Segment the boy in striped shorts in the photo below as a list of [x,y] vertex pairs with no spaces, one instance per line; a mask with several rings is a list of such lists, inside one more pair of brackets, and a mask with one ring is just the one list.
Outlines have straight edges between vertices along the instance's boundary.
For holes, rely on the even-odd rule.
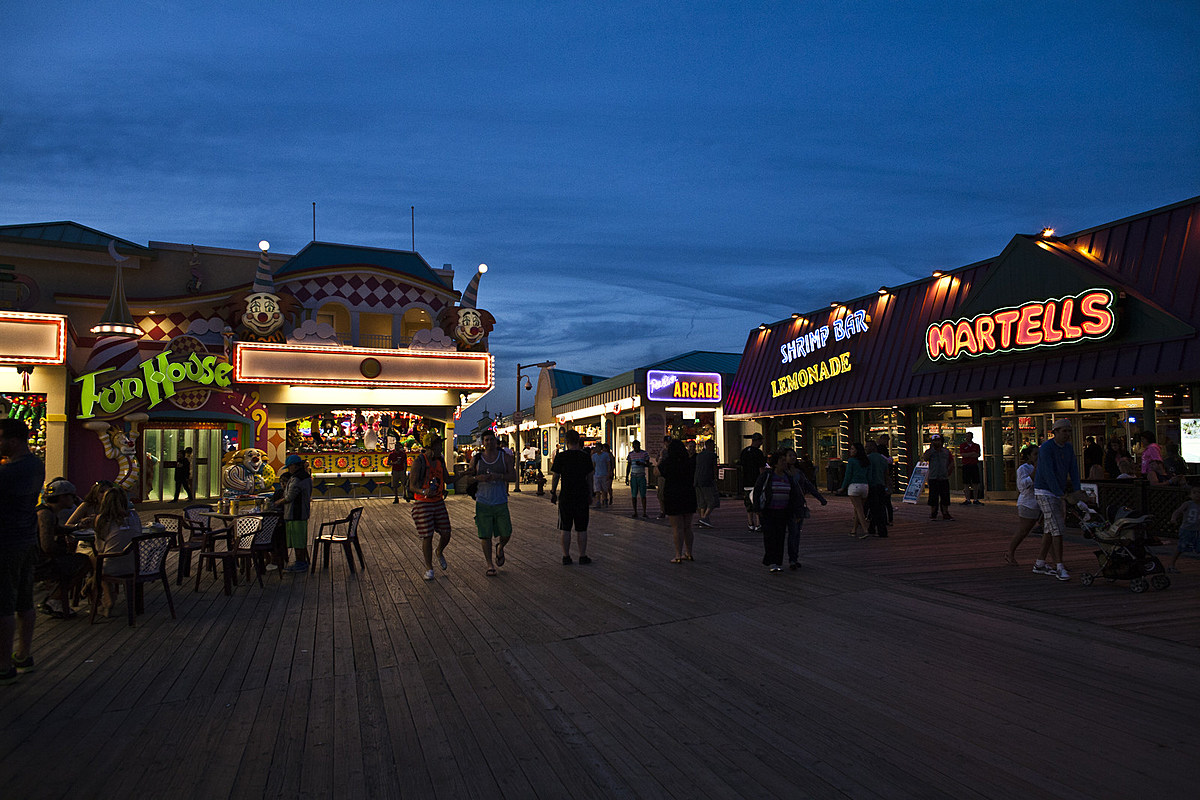
[[441,570],[448,569],[444,551],[451,538],[451,530],[449,516],[444,502],[448,472],[442,452],[442,440],[437,432],[429,434],[425,448],[415,460],[409,475],[409,487],[414,499],[411,512],[416,530],[421,542],[426,569],[424,580],[434,580],[433,559],[433,536],[435,532],[440,535],[436,555]]

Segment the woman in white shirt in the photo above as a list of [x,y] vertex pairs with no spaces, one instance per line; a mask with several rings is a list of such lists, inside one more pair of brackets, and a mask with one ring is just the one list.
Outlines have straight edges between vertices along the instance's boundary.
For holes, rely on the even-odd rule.
[[1021,449],[1023,460],[1017,471],[1017,487],[1019,491],[1017,506],[1019,521],[1018,531],[1011,540],[1005,558],[1005,563],[1014,566],[1018,564],[1016,557],[1016,549],[1036,524],[1041,515],[1034,493],[1034,480],[1039,450],[1037,445],[1029,444]]

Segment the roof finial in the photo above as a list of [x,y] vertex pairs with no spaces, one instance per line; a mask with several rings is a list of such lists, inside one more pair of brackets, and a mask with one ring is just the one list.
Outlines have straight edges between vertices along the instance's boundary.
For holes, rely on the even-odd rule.
[[142,329],[134,324],[126,299],[123,283],[121,263],[129,258],[119,255],[115,248],[115,240],[110,240],[108,251],[117,263],[113,287],[108,304],[99,322],[90,329],[90,333],[114,336],[141,337],[143,333]]

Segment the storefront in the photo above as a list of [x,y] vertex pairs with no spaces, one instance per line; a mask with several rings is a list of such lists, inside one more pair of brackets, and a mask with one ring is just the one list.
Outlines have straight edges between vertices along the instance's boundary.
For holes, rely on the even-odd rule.
[[45,453],[48,474],[64,475],[83,488],[100,479],[114,480],[136,499],[154,502],[178,498],[212,499],[231,492],[250,492],[274,480],[288,453],[298,453],[311,465],[317,498],[378,493],[391,477],[384,459],[391,438],[414,450],[434,431],[450,443],[460,411],[494,386],[494,361],[486,347],[495,319],[475,304],[483,266],[461,294],[453,288],[453,270],[432,268],[415,252],[313,243],[294,256],[271,256],[264,241],[257,252],[156,243],[148,249],[69,222],[48,225],[0,226],[0,256],[13,263],[21,290],[16,311],[0,312],[0,363],[25,370],[0,379],[0,407],[11,415],[27,415],[35,429],[33,445]]
[[880,287],[877,293],[764,325],[750,332],[740,368],[728,391],[725,407],[727,418],[757,421],[769,435],[768,445],[794,444],[826,471],[846,457],[850,443],[889,434],[902,483],[936,432],[955,450],[969,431],[982,447],[986,490],[1012,496],[1020,446],[1044,439],[1054,419],[1070,418],[1080,459],[1088,436],[1101,445],[1114,440],[1128,448],[1140,430],[1152,431],[1168,451],[1185,443],[1184,433],[1200,416],[1200,260],[1200,198],[1066,236],[1017,235],[997,257],[898,287]]

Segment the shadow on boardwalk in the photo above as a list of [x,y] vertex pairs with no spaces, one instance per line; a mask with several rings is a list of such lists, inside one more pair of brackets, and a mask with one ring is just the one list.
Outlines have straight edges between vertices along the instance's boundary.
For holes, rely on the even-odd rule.
[[[955,523],[924,521],[924,507],[901,507],[890,539],[862,541],[845,536],[850,509],[841,498],[815,511],[805,533],[803,569],[769,576],[736,501],[718,511],[719,529],[697,534],[696,562],[673,566],[667,526],[628,518],[628,500],[592,516],[589,566],[561,566],[553,505],[524,493],[512,498],[516,534],[499,577],[486,578],[467,498],[449,500],[456,534],[447,552],[450,569],[426,584],[406,505],[368,499],[361,529],[368,568],[351,577],[340,555],[316,575],[269,575],[265,587],[241,585],[227,598],[216,581],[177,589],[178,621],[170,620],[161,591],[151,588],[137,626],[39,619],[35,647],[39,670],[0,690],[0,776],[8,798],[59,798],[143,793],[174,798],[279,797],[1069,797],[1192,796],[1198,783],[1195,711],[1200,705],[1200,564],[1191,559],[1168,591],[1135,596],[1122,585],[1063,583],[1029,573],[1036,543],[1022,547],[1024,568],[1004,567],[1001,558],[1014,515],[1011,507],[965,507]],[[1069,540],[1066,561],[1076,575],[1095,562],[1083,540]],[[315,522],[346,514],[349,501],[314,503]]]

